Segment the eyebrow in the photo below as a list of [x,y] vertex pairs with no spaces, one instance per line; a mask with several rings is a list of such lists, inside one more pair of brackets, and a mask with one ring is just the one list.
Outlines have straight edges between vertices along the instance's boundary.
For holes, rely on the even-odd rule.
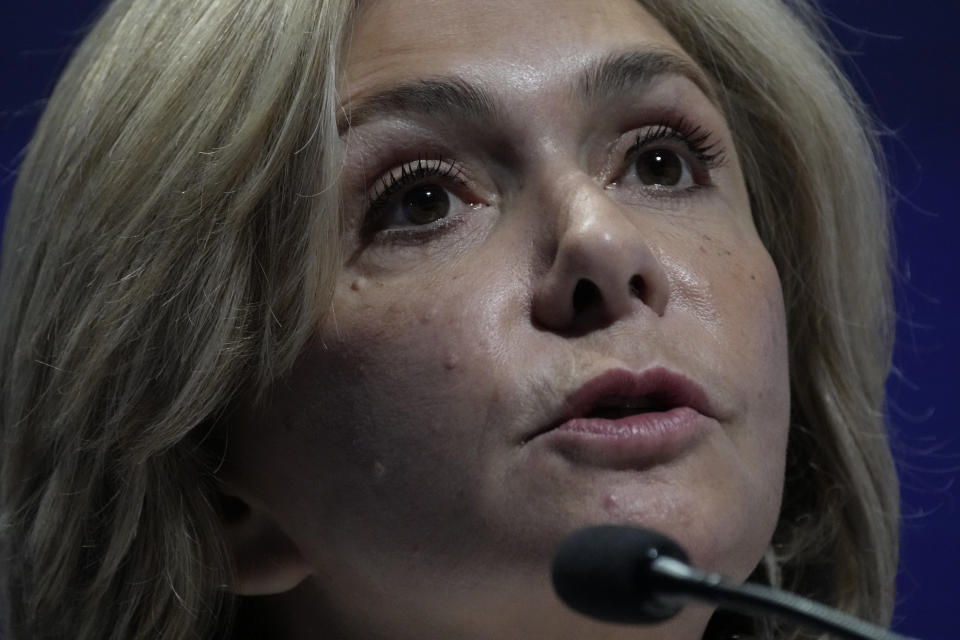
[[491,121],[498,117],[497,103],[488,93],[458,77],[441,77],[416,80],[411,82],[395,85],[371,95],[362,97],[339,109],[337,124],[341,136],[350,128],[370,120],[400,113],[408,113],[424,115],[439,115],[473,121]]
[[712,84],[703,71],[690,60],[669,50],[657,48],[630,50],[611,54],[590,64],[582,73],[576,90],[588,101],[601,101],[638,87],[651,84],[656,78],[666,75],[676,75],[685,77],[697,85],[711,102],[717,103],[716,93]]
[[[337,119],[338,131],[341,137],[351,128],[377,118],[408,114],[469,121],[478,123],[497,121],[504,110],[493,96],[462,78],[442,76],[411,81],[391,86],[367,96],[363,96],[340,106]],[[602,101],[649,84],[658,77],[666,75],[678,75],[687,78],[697,85],[711,102],[716,103],[716,95],[711,83],[701,69],[688,59],[668,50],[656,48],[648,48],[614,53],[592,62],[583,70],[574,86],[574,92],[580,99],[590,103]]]

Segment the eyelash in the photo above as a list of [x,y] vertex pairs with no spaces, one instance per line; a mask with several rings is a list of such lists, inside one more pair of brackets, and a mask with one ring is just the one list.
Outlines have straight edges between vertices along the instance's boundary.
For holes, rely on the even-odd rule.
[[379,179],[376,188],[370,197],[367,208],[368,212],[364,225],[364,233],[368,234],[377,231],[384,216],[392,205],[395,197],[408,187],[416,185],[425,178],[435,177],[462,186],[466,184],[460,177],[462,171],[457,163],[449,164],[438,158],[419,157],[415,162],[401,165],[399,176],[395,170],[388,173]]
[[680,143],[687,148],[696,160],[708,171],[716,170],[725,163],[725,152],[719,141],[711,140],[715,136],[711,132],[698,125],[693,126],[684,117],[673,122],[660,124],[641,135],[637,135],[636,142],[624,154],[625,160],[629,162],[635,160],[640,151],[658,142],[665,141],[674,141]]
[[[394,204],[395,197],[409,187],[415,186],[428,178],[436,178],[465,188],[466,182],[460,177],[463,169],[456,163],[450,163],[437,158],[421,156],[415,162],[400,165],[399,172],[392,170],[379,179],[373,193],[368,198],[367,214],[362,227],[362,235],[369,236],[382,229],[384,218]],[[636,137],[636,142],[624,153],[626,163],[634,162],[640,152],[659,142],[672,141],[684,146],[705,171],[709,172],[722,166],[725,162],[725,152],[718,141],[712,141],[713,134],[698,125],[692,125],[681,117],[677,121],[661,123]],[[691,190],[705,185],[697,184]]]

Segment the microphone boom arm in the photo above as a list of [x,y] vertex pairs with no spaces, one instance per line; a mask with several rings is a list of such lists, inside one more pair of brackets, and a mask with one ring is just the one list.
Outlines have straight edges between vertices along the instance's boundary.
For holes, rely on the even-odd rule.
[[691,597],[742,613],[750,615],[772,614],[852,640],[911,640],[905,636],[900,635],[794,594],[751,583],[735,584],[725,581],[720,574],[703,572],[669,556],[661,555],[652,561],[649,567],[650,574],[656,577],[658,588],[675,598]]

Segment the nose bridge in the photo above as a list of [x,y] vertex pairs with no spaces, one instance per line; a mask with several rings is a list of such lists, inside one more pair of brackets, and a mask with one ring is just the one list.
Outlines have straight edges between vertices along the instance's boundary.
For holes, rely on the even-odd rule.
[[606,195],[602,186],[593,184],[589,181],[578,181],[568,187],[560,212],[560,218],[557,222],[561,244],[565,242],[571,248],[575,248],[577,244],[596,245],[599,250],[605,247],[612,248],[623,241],[633,232],[637,230],[635,224],[627,218],[621,208]]
[[635,230],[635,225],[627,216],[625,211],[609,197],[605,188],[584,172],[568,168],[563,170],[558,167],[551,171],[539,182],[537,198],[542,210],[541,215],[545,216],[559,244],[586,242],[614,243],[620,238]]
[[570,172],[540,186],[542,213],[555,236],[554,251],[549,269],[534,294],[534,312],[539,322],[548,327],[587,330],[592,326],[604,326],[634,313],[651,313],[662,317],[668,303],[669,285],[664,268],[652,244],[652,239],[633,216],[643,216],[642,211],[624,207],[612,199],[604,187],[583,172]]

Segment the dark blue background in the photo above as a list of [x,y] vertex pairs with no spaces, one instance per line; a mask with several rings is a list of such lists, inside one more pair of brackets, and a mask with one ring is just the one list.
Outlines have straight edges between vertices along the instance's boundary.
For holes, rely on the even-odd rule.
[[[889,384],[890,417],[897,434],[896,452],[902,481],[904,512],[902,561],[895,629],[923,639],[960,637],[960,590],[954,576],[960,575],[960,487],[955,483],[960,475],[960,410],[958,378],[953,368],[960,359],[960,340],[956,337],[959,303],[960,261],[957,257],[960,228],[957,200],[948,190],[957,187],[960,149],[960,36],[960,3],[955,0],[823,0],[834,31],[851,56],[847,67],[857,86],[891,132],[885,140],[898,199],[896,221],[899,275],[897,285],[899,317],[896,371]],[[20,151],[26,143],[55,78],[100,2],[92,0],[5,0],[0,29],[0,208],[5,213]]]

